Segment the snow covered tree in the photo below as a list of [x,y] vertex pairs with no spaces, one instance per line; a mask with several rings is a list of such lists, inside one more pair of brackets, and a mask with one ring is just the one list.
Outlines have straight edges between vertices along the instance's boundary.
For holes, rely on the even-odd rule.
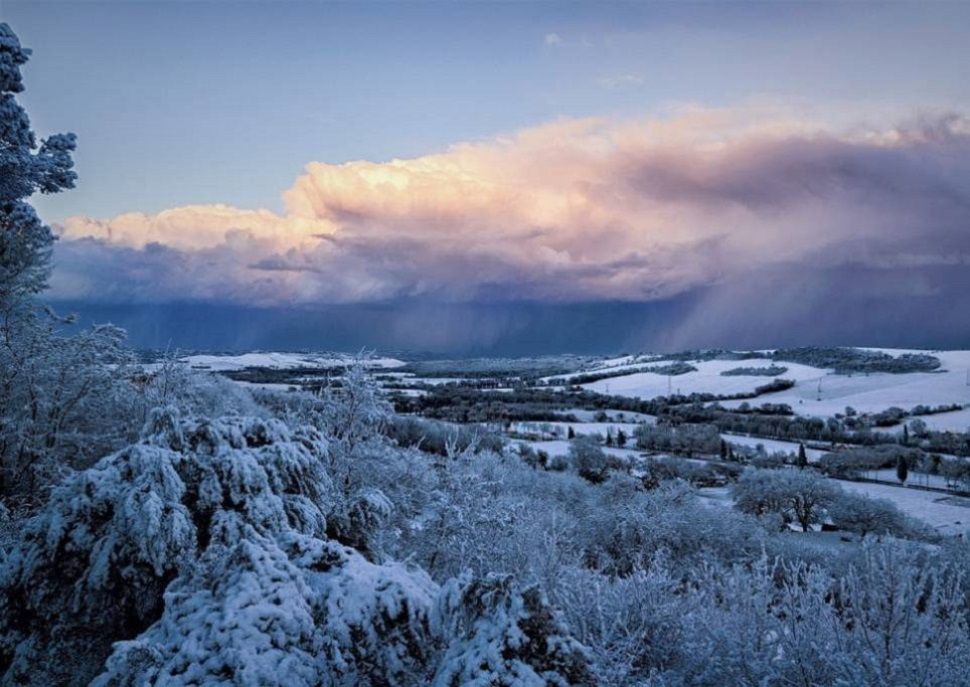
[[9,25],[0,22],[0,495],[14,508],[39,504],[42,488],[54,481],[67,466],[80,464],[130,441],[132,426],[120,421],[115,412],[124,414],[127,402],[116,402],[125,389],[120,380],[128,354],[122,349],[123,332],[114,327],[97,327],[76,336],[67,336],[61,331],[69,322],[39,308],[35,298],[47,286],[54,235],[26,201],[34,192],[53,193],[73,188],[76,178],[71,154],[76,145],[73,134],[58,134],[39,141],[15,95],[24,90],[20,69],[27,61],[31,52],[23,47]]
[[868,534],[888,534],[899,537],[925,536],[929,534],[924,528],[905,516],[891,500],[870,498],[862,495],[845,493],[839,496],[830,506],[828,511],[834,525],[845,530],[858,533],[864,537]]
[[732,489],[736,507],[742,511],[756,515],[779,514],[783,523],[797,522],[804,531],[808,531],[811,525],[820,521],[826,510],[840,494],[839,487],[827,479],[808,471],[748,469]]
[[593,684],[588,670],[586,649],[570,636],[558,614],[553,611],[541,590],[534,586],[520,592],[516,591],[512,577],[507,575],[491,575],[481,580],[459,578],[446,585],[437,606],[432,626],[438,634],[452,639],[432,683],[433,687],[580,687]]
[[569,444],[569,459],[573,467],[580,476],[594,483],[602,482],[607,477],[609,470],[609,460],[607,455],[599,445],[591,438],[584,436],[578,438]]
[[71,153],[75,147],[74,134],[58,134],[38,142],[26,113],[14,96],[24,90],[20,68],[29,59],[30,51],[22,47],[17,37],[8,24],[0,22],[0,315],[9,316],[11,310],[29,297],[42,291],[46,286],[54,237],[49,227],[42,223],[31,206],[23,201],[35,192],[54,193],[74,187],[75,178]]
[[[506,582],[494,595],[461,592],[458,604],[452,591],[442,592],[426,573],[400,563],[371,561],[356,549],[327,537],[330,518],[345,516],[326,469],[331,444],[316,427],[291,428],[276,419],[232,417],[215,420],[183,420],[170,409],[154,413],[141,441],[71,476],[53,490],[50,503],[24,526],[0,567],[0,684],[129,685],[300,685],[349,687],[360,685],[411,687],[429,684],[436,675],[475,675],[481,685],[566,684],[585,666],[585,656],[539,595]],[[467,662],[492,646],[503,660],[487,668]],[[371,527],[369,511],[390,506],[376,496],[358,517],[362,527]]]
[[[133,638],[156,620],[164,605],[162,594],[171,580],[190,573],[230,525],[237,532],[266,537],[293,530],[310,535],[324,530],[330,485],[321,461],[327,445],[320,435],[304,429],[293,433],[280,423],[239,419],[223,422],[183,423],[171,412],[156,414],[143,441],[104,459],[91,469],[72,475],[54,489],[49,505],[28,523],[0,570],[0,671],[9,682],[29,676],[38,685],[45,670],[51,683],[84,684],[107,654],[112,641]],[[74,657],[81,665],[74,666],[66,657]]]
[[14,333],[12,320],[9,328],[0,327],[11,338],[0,338],[0,406],[7,410],[0,425],[0,495],[12,504],[27,502],[38,503],[43,496],[43,487],[52,483],[68,468],[88,467],[97,458],[133,440],[143,420],[133,414],[133,387],[127,379],[132,356],[126,348],[124,331],[111,326],[100,326],[69,336],[59,335],[52,318],[22,320]]

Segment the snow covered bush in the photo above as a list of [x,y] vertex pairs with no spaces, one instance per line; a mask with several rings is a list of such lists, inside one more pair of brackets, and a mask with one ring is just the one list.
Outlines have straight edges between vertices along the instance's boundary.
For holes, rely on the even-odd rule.
[[0,408],[4,409],[0,423],[0,495],[10,503],[40,503],[46,489],[68,469],[88,466],[96,459],[136,438],[140,424],[133,415],[134,389],[127,377],[131,355],[124,346],[125,332],[111,326],[99,326],[71,335],[62,334],[56,319],[38,316],[11,319],[0,323]]
[[[568,684],[569,676],[556,671],[581,671],[583,656],[536,591],[519,592],[510,580],[471,616],[468,603],[453,604],[453,586],[441,598],[438,587],[425,572],[398,563],[369,561],[362,552],[326,536],[332,518],[348,518],[343,527],[369,529],[391,505],[377,493],[366,494],[351,513],[334,508],[341,503],[326,470],[331,445],[320,431],[311,427],[292,429],[279,420],[243,417],[182,421],[173,410],[155,412],[141,441],[68,478],[52,492],[50,503],[26,524],[0,567],[0,684],[133,685],[425,685],[436,673],[474,675],[481,685]],[[462,661],[481,645],[519,651],[514,660],[487,668]]]
[[638,684],[639,680],[666,666],[677,665],[681,658],[683,614],[690,611],[689,604],[683,602],[682,577],[672,575],[664,557],[657,555],[651,562],[647,571],[639,570],[625,577],[611,576],[588,568],[571,566],[564,567],[550,589],[550,597],[563,612],[575,637],[588,648],[592,657],[591,666],[597,685],[616,687]]
[[[310,424],[328,436],[329,444],[326,467],[335,487],[332,516],[328,521],[328,535],[357,548],[374,561],[381,559],[414,524],[426,507],[437,485],[437,475],[428,456],[419,451],[394,447],[382,430],[390,424],[389,409],[367,370],[354,368],[341,380],[342,388],[318,394],[302,392],[285,393],[265,391],[256,396],[270,413],[293,425]],[[352,408],[341,408],[347,402]]]
[[426,575],[397,564],[380,566],[366,561],[353,549],[294,532],[274,538],[259,533],[234,513],[218,517],[213,541],[191,573],[174,581],[165,596],[166,608],[161,618],[134,640],[119,643],[95,685],[136,685],[161,683],[171,685],[416,685],[423,684],[427,661],[435,646],[428,638],[426,616],[438,590]]
[[518,593],[511,575],[490,575],[480,580],[465,578],[453,580],[445,586],[434,616],[433,627],[438,634],[452,639],[432,684],[436,687],[580,687],[593,684],[588,669],[587,650],[570,636],[559,616],[553,611],[541,590],[534,585]]
[[236,530],[269,535],[293,530],[310,536],[324,530],[330,485],[320,459],[327,445],[319,434],[306,430],[292,432],[279,422],[240,419],[184,424],[169,412],[155,415],[145,440],[98,462],[93,468],[70,476],[54,490],[47,508],[28,522],[0,571],[0,665],[8,677],[35,674],[41,664],[52,670],[70,669],[57,657],[98,655],[106,651],[111,641],[133,637],[156,619],[163,606],[162,594],[169,582],[190,569],[226,527],[229,517],[242,519]]
[[868,534],[887,535],[904,538],[917,538],[930,539],[934,538],[932,529],[906,516],[892,501],[868,497],[864,495],[851,493],[843,493],[833,501],[828,510],[833,525],[841,529],[857,533],[864,537]]
[[936,559],[915,547],[868,544],[844,575],[835,575],[824,566],[762,557],[729,566],[711,558],[686,569],[666,557],[655,557],[648,571],[618,578],[583,569],[565,569],[551,596],[562,607],[576,637],[590,648],[595,684],[612,687],[631,685],[800,685],[806,687],[833,685],[927,686],[965,684],[970,644],[966,602],[959,568],[945,558]]
[[609,473],[610,465],[609,457],[594,439],[582,435],[569,443],[569,458],[574,470],[583,478],[595,484],[603,482]]
[[682,565],[692,565],[710,555],[725,561],[743,560],[755,555],[762,548],[764,532],[751,517],[727,510],[717,510],[706,507],[689,485],[682,483],[669,483],[648,492],[639,490],[637,480],[623,476],[614,476],[602,485],[579,533],[588,566],[610,574],[625,576],[647,568],[658,552],[663,552]]
[[147,370],[136,370],[130,379],[135,391],[133,403],[138,406],[137,418],[141,426],[146,422],[152,410],[161,407],[175,407],[183,417],[220,417],[228,415],[262,416],[269,414],[247,389],[223,376],[191,369],[175,355],[171,355]]

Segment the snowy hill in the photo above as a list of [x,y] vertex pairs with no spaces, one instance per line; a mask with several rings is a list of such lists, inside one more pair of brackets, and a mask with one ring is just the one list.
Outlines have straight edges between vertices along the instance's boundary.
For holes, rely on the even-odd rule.
[[[858,373],[837,372],[832,369],[762,358],[739,360],[686,360],[696,371],[669,376],[652,372],[636,372],[614,376],[581,385],[599,393],[648,399],[672,393],[686,394],[705,393],[724,395],[752,392],[771,378],[760,375],[723,375],[726,371],[741,367],[766,367],[781,364],[788,369],[777,377],[794,381],[795,385],[789,389],[759,396],[756,403],[781,403],[789,405],[795,413],[807,416],[830,417],[850,406],[860,412],[875,413],[894,406],[908,410],[917,406],[970,405],[970,386],[968,382],[970,351],[923,351],[884,349],[864,349],[886,353],[894,356],[923,353],[935,356],[942,363],[938,370],[929,372],[888,373],[884,372]],[[970,406],[960,410],[921,416],[930,429],[965,431],[970,424]],[[589,372],[618,371],[640,368],[657,358],[629,357],[590,367]],[[726,407],[737,407],[745,400],[721,402]]]

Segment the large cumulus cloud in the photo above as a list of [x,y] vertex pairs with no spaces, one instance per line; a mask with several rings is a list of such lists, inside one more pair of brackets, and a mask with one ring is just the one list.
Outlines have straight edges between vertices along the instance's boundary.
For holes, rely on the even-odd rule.
[[132,213],[111,219],[69,218],[63,225],[53,289],[56,297],[126,301],[226,301],[261,305],[373,302],[415,297],[460,302],[516,300],[560,301],[653,300],[711,287],[737,293],[740,283],[797,272],[800,284],[840,266],[874,275],[966,265],[970,255],[970,123],[957,114],[916,118],[905,124],[836,126],[803,119],[789,111],[686,108],[666,117],[632,121],[589,119],[558,121],[489,140],[461,143],[435,155],[385,162],[311,163],[284,195],[284,214],[214,205],[177,208],[155,215]]

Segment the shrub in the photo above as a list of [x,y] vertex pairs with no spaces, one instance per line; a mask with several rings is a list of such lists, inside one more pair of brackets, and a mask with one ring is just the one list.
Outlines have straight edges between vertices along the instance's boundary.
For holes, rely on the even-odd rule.
[[894,503],[888,500],[871,498],[866,496],[847,493],[842,493],[829,505],[828,512],[833,524],[840,529],[857,533],[864,537],[868,534],[889,535],[900,537],[927,536],[927,528],[913,521],[902,513]]
[[578,475],[593,483],[599,483],[605,480],[609,470],[610,462],[606,454],[594,440],[586,436],[582,436],[570,442],[569,447],[569,460]]
[[838,486],[825,478],[804,470],[764,470],[750,469],[745,472],[732,489],[736,507],[743,512],[761,516],[771,514],[780,515],[784,524],[798,523],[804,531],[808,531],[811,525],[821,522],[828,508],[838,497],[841,491]]

